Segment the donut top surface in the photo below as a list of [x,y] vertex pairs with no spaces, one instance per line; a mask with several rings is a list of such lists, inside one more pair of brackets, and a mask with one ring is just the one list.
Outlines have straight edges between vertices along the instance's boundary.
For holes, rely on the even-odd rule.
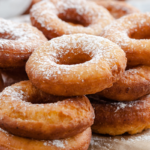
[[[12,22],[7,20],[1,19],[0,20],[0,51],[4,51],[4,50],[10,53],[12,53],[11,52],[13,49],[13,53],[28,53],[33,51],[33,46],[34,48],[36,47],[47,40],[42,33],[35,28],[28,24],[21,24]],[[10,49],[10,52],[9,51]]]
[[[116,45],[108,40],[101,37],[91,36],[93,35],[79,34],[75,34],[70,36],[64,35],[60,38],[56,38],[46,43],[35,51],[35,52],[31,57],[35,63],[37,63],[39,67],[38,67],[40,71],[39,73],[37,71],[37,74],[42,73],[42,74],[46,75],[45,78],[49,78],[53,76],[55,78],[56,74],[61,74],[62,72],[69,75],[71,73],[68,71],[74,71],[74,73],[79,79],[83,72],[78,72],[78,74],[76,74],[77,69],[76,71],[75,67],[78,66],[83,66],[88,68],[88,67],[91,63],[93,64],[97,64],[97,63],[100,59],[102,60],[105,56],[105,61],[109,64],[113,63],[113,61],[115,65],[116,59],[115,54],[117,54],[116,47]],[[46,70],[46,66],[48,66],[51,65],[52,69],[49,70],[48,67]],[[102,62],[101,67],[103,68],[106,64]],[[35,71],[36,64],[35,66],[34,64],[32,70]],[[85,59],[86,60],[82,60],[81,55],[85,55],[83,59]],[[100,66],[95,66],[96,68],[94,69],[98,70]],[[111,52],[111,50],[114,50],[114,56]]]
[[150,59],[149,61],[150,53],[150,33],[150,13],[136,13],[134,14],[128,15],[117,20],[112,23],[106,27],[101,35],[106,38],[107,38],[120,46],[126,53],[128,61],[128,65],[133,66],[140,65],[138,64],[150,65]]
[[86,96],[68,97],[60,97],[52,95],[47,94],[35,88],[30,81],[23,81],[10,86],[5,88],[0,95],[0,127],[4,129],[14,135],[23,137],[27,138],[31,138],[39,140],[52,140],[66,138],[74,136],[77,134],[82,132],[93,124],[94,118],[94,111],[91,104]]
[[[35,51],[31,56],[28,61],[26,65],[26,70],[30,80],[35,84],[41,86],[48,87],[45,89],[51,90],[47,93],[51,92],[55,95],[59,95],[58,94],[53,91],[55,88],[57,85],[57,92],[63,93],[60,89],[64,89],[64,93],[68,93],[71,96],[86,94],[90,92],[95,93],[106,86],[111,86],[114,81],[122,74],[125,68],[126,64],[126,60],[125,53],[117,45],[106,39],[101,37],[91,35],[83,34],[73,34],[71,35],[64,35],[60,37],[53,39],[46,43]],[[71,94],[67,92],[72,89]],[[95,88],[90,88],[92,84]],[[78,91],[76,94],[74,93],[77,89]],[[43,83],[39,85],[40,81]],[[88,88],[88,92],[85,90]],[[84,93],[78,93],[79,91]]]
[[[100,6],[99,6],[92,2],[77,0],[76,1],[72,0],[60,0],[53,1],[55,0],[49,0],[45,1],[42,1],[38,3],[33,6],[30,13],[31,17],[31,21],[33,25],[35,25],[40,24],[41,27],[37,27],[44,32],[46,32],[41,28],[46,28],[47,32],[51,31],[52,33],[47,35],[49,39],[50,38],[63,35],[63,34],[80,33],[94,34],[99,35],[103,28],[113,20],[113,18],[109,13],[107,10]],[[76,24],[74,25],[70,24],[67,22],[72,22]],[[35,20],[38,22],[35,24]]]
[[[96,104],[101,104],[99,105],[103,106],[104,109],[108,109],[106,108],[113,110],[113,112],[117,114],[119,112],[117,111],[122,111],[126,110],[126,111],[130,110],[131,111],[133,107],[135,110],[139,110],[139,112],[143,110],[143,108],[145,108],[149,107],[148,104],[149,106],[148,100],[149,102],[150,95],[145,96],[139,99],[134,101],[124,102],[112,102],[112,101],[108,99],[104,99],[97,95],[89,95],[90,100],[91,100],[95,107],[96,107]],[[143,113],[142,115],[147,115]]]
[[[87,105],[88,100],[87,97],[83,96],[73,97],[62,97],[51,95],[48,94],[41,91],[34,87],[30,81],[24,81],[20,82],[5,88],[1,94],[0,92],[0,105],[1,103],[0,110],[0,116],[4,113],[1,112],[5,112],[4,114],[8,114],[9,110],[15,113],[10,113],[10,117],[17,119],[24,120],[26,117],[26,120],[38,121],[38,122],[46,120],[49,121],[53,119],[53,116],[57,110],[56,108],[60,107],[60,108],[65,111],[62,111],[67,114],[67,112],[70,108],[70,112],[71,114],[71,110],[78,115],[78,113],[74,110],[75,108],[80,109],[80,114],[83,108],[83,113],[90,110],[92,112],[91,115],[93,120],[94,118],[94,113],[90,103]],[[58,119],[54,118],[56,119],[52,122],[52,124],[58,122]],[[61,115],[59,116],[58,114],[58,118],[62,121],[62,119],[63,119]],[[8,109],[4,106],[10,106],[9,109]],[[83,102],[82,104],[78,102]],[[38,116],[37,117],[38,114],[42,114]],[[67,123],[63,125],[65,125],[68,123],[66,122]],[[71,108],[73,107],[74,109]],[[51,113],[46,113],[49,112]]]
[[[102,34],[103,37],[106,37],[112,41],[113,41],[120,46],[125,46],[131,41],[133,42],[132,45],[138,40],[142,41],[143,39],[144,41],[148,39],[147,38],[149,39],[148,35],[149,36],[150,36],[148,31],[150,30],[150,22],[149,24],[150,17],[150,13],[135,13],[123,17],[115,21],[109,25],[105,28]],[[114,34],[116,35],[114,39]],[[144,46],[143,44],[147,44],[145,43],[141,44]]]

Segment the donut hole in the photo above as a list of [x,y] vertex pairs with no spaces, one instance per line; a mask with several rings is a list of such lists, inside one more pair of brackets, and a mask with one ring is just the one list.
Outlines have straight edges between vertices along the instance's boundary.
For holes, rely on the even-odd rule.
[[140,27],[130,30],[129,37],[133,39],[139,39],[137,40],[144,39],[150,39],[150,27],[148,26],[143,26],[145,27]]
[[67,65],[72,65],[81,64],[86,62],[92,59],[92,58],[89,54],[83,53],[76,53],[78,54],[73,53],[69,53],[64,55],[61,57],[56,58],[59,60],[58,63],[58,64]]
[[22,100],[28,102],[30,103],[33,104],[42,104],[55,103],[59,101],[61,101],[65,99],[65,97],[59,97],[43,93],[39,91],[40,94],[34,94],[33,92],[33,95],[29,95],[31,96],[27,98],[27,97]]
[[82,26],[86,27],[90,25],[90,24],[87,20],[85,16],[86,15],[82,15],[78,14],[76,10],[74,9],[68,9],[63,13],[59,13],[58,16],[61,20],[66,22],[73,26],[79,25]]
[[[27,86],[22,86],[22,88],[18,90],[18,88],[14,93],[14,95],[17,96],[16,99],[19,99],[25,102],[28,102],[32,104],[43,104],[52,103],[56,103],[56,102],[64,100],[68,98],[69,97],[64,97],[51,95],[43,92],[39,90],[34,87],[33,89],[33,86],[31,90],[30,88],[28,89],[25,87]],[[30,86],[32,85],[28,85],[28,87]]]

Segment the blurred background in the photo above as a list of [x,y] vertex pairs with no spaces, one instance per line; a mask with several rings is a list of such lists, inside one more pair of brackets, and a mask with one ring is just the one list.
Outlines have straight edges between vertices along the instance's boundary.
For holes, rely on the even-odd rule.
[[[30,8],[32,4],[38,1],[41,1],[39,0],[0,0],[0,17],[9,19],[12,18],[25,14],[27,14],[29,12],[29,8]],[[150,0],[127,0],[126,2],[139,9],[140,11],[145,12],[150,11]],[[104,0],[106,1],[108,0]]]
[[0,17],[5,18],[10,18],[21,15],[22,14],[28,9],[31,4],[32,0],[0,0]]

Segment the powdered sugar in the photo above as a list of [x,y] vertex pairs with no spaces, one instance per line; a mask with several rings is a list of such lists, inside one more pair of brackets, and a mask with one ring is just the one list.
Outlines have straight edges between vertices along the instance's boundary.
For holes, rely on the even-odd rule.
[[[13,49],[13,52],[16,53],[15,51],[19,48],[20,52],[17,52],[20,53],[27,53],[32,52],[34,48],[38,46],[39,44],[44,42],[45,41],[46,41],[45,37],[39,31],[28,24],[24,24],[14,23],[10,21],[2,19],[0,19],[0,38],[1,36],[0,43],[0,51],[4,51],[3,50],[7,51],[9,49]],[[20,49],[19,47],[20,45]],[[6,48],[7,46],[7,50]]]
[[[44,146],[48,147],[55,146],[57,148],[65,149],[68,145],[68,139],[70,138],[66,139],[68,138],[59,140],[54,140],[40,141],[35,141],[34,139],[34,142],[38,142],[41,143],[39,142],[43,143]],[[7,135],[8,139],[10,136],[11,138],[15,135],[9,133],[1,128],[0,127],[0,132],[4,133],[6,137]],[[12,143],[8,143],[6,144],[10,144]],[[28,140],[27,138],[26,140]]]
[[[147,34],[144,28],[146,27],[147,29],[150,28],[150,23],[149,25],[150,17],[150,13],[137,13],[123,17],[109,25],[105,28],[102,34],[102,36],[109,39],[117,44],[127,53],[128,63],[133,66],[133,65],[144,64],[148,65],[150,64],[149,59],[149,54],[150,56],[149,49],[149,41],[148,39],[144,39],[141,37],[143,39],[138,39],[130,38],[130,35],[137,32],[137,30],[141,30],[142,33],[144,31],[145,34]],[[143,59],[142,57],[138,57],[142,54],[143,51],[148,57]],[[149,30],[146,31],[149,32]]]
[[[61,34],[81,33],[95,34],[99,35],[102,30],[105,26],[111,22],[112,18],[107,11],[99,6],[99,7],[93,3],[91,2],[87,2],[79,0],[75,1],[71,0],[63,1],[65,0],[55,1],[51,0],[51,2],[49,1],[42,1],[37,4],[35,4],[31,10],[30,16],[31,15],[39,24],[40,22],[41,27],[45,27],[48,31],[46,31],[50,33],[53,32],[58,36],[63,35]],[[63,21],[57,17],[61,14],[66,20],[70,20],[73,18],[78,21],[82,23],[84,19],[84,24],[88,25],[87,27],[79,26],[73,26]],[[48,38],[53,38],[51,34],[47,34]],[[33,25],[37,26],[37,24],[31,19]],[[67,11],[72,11],[68,14]]]
[[[93,36],[82,34],[79,34],[75,35],[67,36],[65,35],[60,38],[56,38],[50,41],[44,45],[44,47],[39,48],[32,56],[30,61],[32,60],[29,65],[32,66],[31,72],[33,73],[36,78],[39,75],[41,75],[46,79],[54,78],[54,80],[58,80],[56,78],[58,74],[63,77],[64,77],[64,75],[68,78],[68,82],[71,75],[76,76],[79,80],[83,80],[82,78],[82,74],[86,71],[92,75],[91,68],[88,66],[95,65],[95,70],[97,70],[97,72],[102,69],[106,68],[102,65],[106,63],[109,64],[114,63],[113,69],[117,69],[119,67],[115,66],[117,61],[117,60],[115,56],[116,54],[116,45],[115,45],[109,41],[100,37]],[[61,63],[60,60],[67,56],[68,56],[67,60],[68,58],[69,60],[69,55],[77,55],[81,54],[79,53],[88,55],[92,58],[84,63],[83,63],[71,65],[66,65],[62,64]],[[87,69],[85,69],[78,72],[78,68],[79,66]],[[103,59],[105,59],[105,62],[101,61],[101,66],[97,65],[99,64],[97,63]],[[109,43],[109,46],[106,46],[107,43]]]
[[112,101],[105,99],[107,100],[103,100],[100,96],[95,94],[96,95],[91,95],[87,96],[92,100],[95,100],[101,104],[104,105],[105,108],[113,108],[114,115],[118,113],[118,111],[122,111],[123,113],[123,111],[129,109],[127,110],[131,110],[131,113],[134,107],[134,109],[139,111],[139,115],[147,116],[145,115],[148,115],[144,113],[143,110],[148,109],[146,108],[150,106],[150,103],[149,105],[148,100],[150,96],[150,95],[148,95],[145,97],[138,100],[125,102],[120,102]]
[[[89,119],[93,119],[94,114],[93,109],[88,107],[90,104],[88,100],[83,96],[79,97],[73,97],[68,99],[63,97],[59,97],[47,94],[37,89],[28,81],[24,81],[5,88],[1,94],[0,92],[0,121],[3,121],[3,124],[7,124],[6,129],[1,123],[0,126],[10,132],[10,128],[8,127],[12,124],[6,122],[5,118],[6,116],[15,123],[14,128],[18,129],[18,133],[11,131],[16,135],[21,136],[22,132],[26,131],[26,135],[23,136],[31,138],[43,140],[44,139],[60,139],[64,138],[69,137],[70,133],[73,137],[76,134],[75,131],[78,126],[80,125],[84,118],[84,123],[77,132],[82,132],[89,124]],[[53,142],[45,142],[48,146],[52,144],[63,148],[68,143],[61,141],[56,140]],[[40,135],[38,138],[31,134],[34,132]],[[39,123],[42,128],[39,128],[35,125]],[[88,115],[88,118],[85,118],[84,115]],[[23,130],[20,126],[24,125]],[[61,127],[65,130],[61,130],[60,128]],[[33,129],[37,127],[36,131]],[[77,122],[73,126],[74,122]],[[58,130],[59,132],[60,135],[58,135]]]
[[44,142],[45,147],[46,146],[50,146],[53,145],[59,148],[61,148],[65,149],[65,148],[68,143],[68,141],[66,140],[54,140],[52,141],[48,141]]

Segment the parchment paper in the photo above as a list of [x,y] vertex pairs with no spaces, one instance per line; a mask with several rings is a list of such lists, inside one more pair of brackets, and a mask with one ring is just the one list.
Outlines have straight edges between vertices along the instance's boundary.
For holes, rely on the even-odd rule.
[[89,148],[89,150],[150,150],[150,130],[147,130],[139,134],[133,135],[114,136],[114,137],[109,136],[105,136],[93,134],[92,141],[91,139],[91,144]]

